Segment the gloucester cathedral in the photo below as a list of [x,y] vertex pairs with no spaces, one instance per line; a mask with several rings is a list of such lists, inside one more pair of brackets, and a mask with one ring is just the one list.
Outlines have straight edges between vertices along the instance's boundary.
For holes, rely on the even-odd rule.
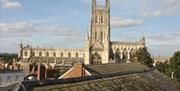
[[92,12],[90,29],[87,34],[87,37],[85,43],[85,47],[78,49],[52,48],[33,48],[29,45],[20,44],[20,49],[18,55],[21,60],[21,62],[25,62],[44,63],[50,63],[63,64],[77,62],[81,62],[87,65],[92,64],[102,64],[113,63],[130,62],[130,60],[134,53],[140,48],[146,47],[145,46],[145,39],[144,37],[139,40],[140,41],[134,42],[119,42],[111,41],[110,38],[110,28],[111,30],[110,21],[110,2],[109,0],[105,0],[105,5],[103,6],[99,6],[96,4],[96,0],[92,0]]

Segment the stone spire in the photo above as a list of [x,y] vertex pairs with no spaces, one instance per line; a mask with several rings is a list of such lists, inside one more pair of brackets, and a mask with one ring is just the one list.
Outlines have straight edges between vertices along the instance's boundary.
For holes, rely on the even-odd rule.
[[23,44],[21,40],[20,44],[20,48],[23,48]]
[[96,7],[96,0],[92,0],[92,9],[95,9]]
[[106,0],[106,4],[105,5],[108,10],[110,7],[110,1],[108,0]]
[[87,29],[86,41],[87,40],[89,40],[89,30]]
[[141,44],[145,46],[145,37],[143,35],[142,38],[140,40],[140,44]]

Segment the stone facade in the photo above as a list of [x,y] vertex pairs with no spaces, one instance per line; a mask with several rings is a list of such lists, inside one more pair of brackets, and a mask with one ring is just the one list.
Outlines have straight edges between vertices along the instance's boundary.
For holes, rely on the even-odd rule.
[[[21,58],[21,61],[26,61],[24,62],[30,61],[29,59],[32,57],[43,57],[41,58],[47,57],[51,57],[61,59],[61,61],[67,59],[70,61],[81,61],[86,64],[104,64],[111,63],[112,60],[113,62],[114,63],[123,61],[125,62],[129,62],[129,60],[135,51],[139,49],[140,48],[145,47],[145,39],[144,37],[137,42],[114,42],[110,41],[110,2],[109,0],[105,0],[105,5],[103,6],[99,6],[96,4],[96,0],[92,0],[92,12],[90,29],[87,35],[87,38],[85,43],[85,47],[81,49],[71,49],[51,48],[33,48],[28,45],[24,46],[23,44],[20,45],[19,58]],[[38,60],[39,59],[35,60],[31,60],[32,61],[37,62]]]

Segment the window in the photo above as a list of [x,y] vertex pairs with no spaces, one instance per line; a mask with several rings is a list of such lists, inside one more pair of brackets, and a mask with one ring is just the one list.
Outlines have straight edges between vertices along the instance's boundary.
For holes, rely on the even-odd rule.
[[99,17],[95,16],[95,23],[97,23],[98,18]]
[[61,52],[61,57],[63,57],[63,52]]
[[100,36],[102,41],[103,39],[103,32],[101,30],[101,35]]
[[27,51],[25,51],[24,55],[27,56]]
[[104,21],[103,16],[101,16],[101,23],[105,22]]
[[35,56],[35,52],[32,52],[32,56]]
[[76,57],[79,57],[79,55],[80,54],[76,53]]
[[71,57],[71,53],[69,51],[68,56],[69,57]]
[[42,56],[42,52],[39,52],[39,56]]
[[97,38],[97,32],[95,32],[95,41]]
[[54,51],[53,53],[53,57],[56,57],[56,53]]
[[48,57],[49,56],[49,52],[46,52],[46,56]]

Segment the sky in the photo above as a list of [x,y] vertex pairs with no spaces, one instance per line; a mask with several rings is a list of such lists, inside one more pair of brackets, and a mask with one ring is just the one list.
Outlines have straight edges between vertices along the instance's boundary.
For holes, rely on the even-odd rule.
[[[39,47],[44,48],[46,47],[51,48],[83,48],[85,45],[85,40],[87,32],[90,28],[91,8],[91,0],[0,0],[0,53],[17,53],[19,48],[20,43],[33,45],[31,46],[35,47]],[[137,41],[143,36],[145,36],[148,49],[152,55],[172,56],[174,52],[180,50],[180,0],[110,0],[111,6],[111,41],[126,41],[130,42]],[[97,0],[97,5],[104,5],[104,0]]]

